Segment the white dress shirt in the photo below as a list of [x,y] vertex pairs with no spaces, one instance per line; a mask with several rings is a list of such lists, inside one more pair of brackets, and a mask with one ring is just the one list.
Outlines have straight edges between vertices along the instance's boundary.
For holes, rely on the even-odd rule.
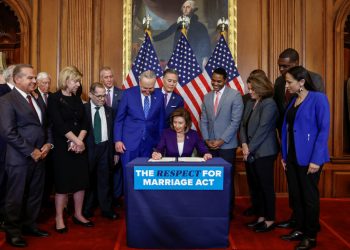
[[42,113],[40,108],[35,99],[32,95],[26,93],[18,88],[15,89],[24,97],[28,104],[29,104],[29,102],[27,98],[28,95],[32,96],[31,97],[32,102],[35,109],[39,118],[41,125],[42,123]]

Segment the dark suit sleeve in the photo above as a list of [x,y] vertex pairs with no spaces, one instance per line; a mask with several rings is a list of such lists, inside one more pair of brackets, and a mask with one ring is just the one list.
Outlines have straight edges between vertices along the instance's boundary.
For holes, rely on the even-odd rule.
[[325,88],[324,90],[324,83],[322,78],[319,74],[315,74],[315,72],[312,76],[312,80],[317,91],[322,92],[324,92]]
[[246,122],[248,116],[251,111],[251,103],[248,101],[245,106],[244,111],[243,118],[240,125],[239,131],[239,135],[240,143],[242,143],[240,144],[247,143],[246,126],[247,125]]
[[24,138],[19,134],[17,128],[17,124],[16,111],[11,103],[9,98],[0,98],[0,112],[3,118],[7,119],[0,119],[0,133],[9,145],[10,145],[25,156],[29,158],[31,154],[34,150],[36,148],[32,145]]
[[264,104],[261,111],[259,125],[257,129],[251,139],[248,145],[249,151],[253,153],[255,152],[264,141],[268,134],[271,129],[271,126],[276,126],[276,120],[278,117],[278,113],[277,108],[274,102],[272,101]]

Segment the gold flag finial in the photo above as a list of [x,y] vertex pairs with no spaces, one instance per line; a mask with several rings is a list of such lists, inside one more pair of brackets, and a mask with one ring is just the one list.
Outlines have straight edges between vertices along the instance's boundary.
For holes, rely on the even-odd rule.
[[143,20],[143,24],[145,28],[145,32],[147,32],[150,37],[152,37],[151,34],[150,24],[152,20],[152,19],[153,18],[148,15],[144,17]]
[[226,38],[226,35],[229,23],[229,20],[224,17],[223,17],[219,19],[217,23],[217,28],[220,30],[220,34],[225,36]]
[[187,32],[190,22],[190,18],[186,16],[180,16],[177,21],[177,23],[181,25],[181,31],[187,38]]

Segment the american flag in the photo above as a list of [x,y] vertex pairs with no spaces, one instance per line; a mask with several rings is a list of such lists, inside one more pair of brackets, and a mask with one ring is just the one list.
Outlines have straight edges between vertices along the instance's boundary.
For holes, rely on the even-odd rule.
[[162,78],[163,72],[161,66],[160,66],[158,58],[153,46],[149,35],[147,31],[145,33],[145,38],[139,51],[133,63],[130,71],[123,83],[122,89],[126,89],[138,85],[139,75],[146,70],[150,70],[154,71],[157,77],[157,82],[155,87],[162,87],[162,81],[161,76]]
[[210,91],[211,89],[210,81],[203,76],[202,71],[197,61],[193,51],[188,41],[182,33],[180,38],[166,67],[177,70],[179,74],[179,84],[177,84],[176,91],[183,97],[185,104],[185,108],[190,112],[195,129],[199,132],[199,122],[201,111],[201,106],[204,95]]
[[244,96],[244,84],[241,78],[235,65],[235,62],[223,35],[221,35],[219,40],[212,54],[205,67],[205,71],[211,79],[212,73],[215,69],[220,67],[225,69],[227,73],[227,85],[232,88],[238,90]]

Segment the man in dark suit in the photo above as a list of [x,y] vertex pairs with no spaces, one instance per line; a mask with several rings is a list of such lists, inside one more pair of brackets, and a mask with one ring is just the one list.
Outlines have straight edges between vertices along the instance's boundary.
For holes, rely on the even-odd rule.
[[84,104],[87,117],[89,121],[89,128],[87,136],[87,146],[89,162],[89,166],[90,184],[85,196],[83,213],[86,218],[93,217],[93,209],[96,196],[103,216],[113,220],[118,218],[117,214],[112,209],[112,198],[110,180],[110,174],[113,164],[113,153],[114,149],[113,136],[113,112],[112,108],[105,105],[106,90],[103,84],[99,83],[93,83],[90,88],[89,96],[90,100],[88,103]]
[[[0,231],[4,231],[5,207],[4,209],[5,204],[6,190],[6,181],[7,179],[5,169],[6,144],[6,143],[5,139],[0,136]],[[15,65],[10,65],[3,73],[3,75],[5,82],[4,84],[0,84],[0,97],[6,94],[11,91],[14,87],[13,78],[12,76]]]
[[[43,207],[50,207],[54,204],[50,201],[50,195],[52,194],[53,190],[54,177],[53,168],[52,155],[50,152],[45,160],[45,180],[44,191],[42,201]],[[35,90],[37,103],[38,101],[42,106],[46,108],[47,106],[47,102],[48,98],[51,94],[50,90],[51,82],[51,76],[46,72],[40,72],[37,76],[37,89]]]
[[[288,70],[293,67],[299,65],[299,54],[295,49],[291,48],[287,48],[279,55],[278,64],[279,70],[281,74],[276,80],[274,86],[274,99],[277,105],[280,115],[277,123],[277,127],[280,135],[281,133],[281,129],[283,122],[285,111],[292,97],[286,89],[285,75]],[[322,78],[319,74],[309,71],[308,72],[312,81],[317,90],[324,93],[324,83]],[[296,224],[293,212],[290,219],[281,222],[277,224],[277,227],[284,228],[294,228]],[[291,200],[289,200],[289,206],[293,211],[293,205]]]
[[170,127],[169,120],[171,113],[175,110],[180,107],[184,107],[184,101],[182,97],[176,93],[174,91],[178,82],[178,74],[176,70],[168,68],[163,73],[163,83],[162,92],[164,96],[165,114],[165,120],[164,127],[166,128]]
[[[122,97],[122,90],[115,86],[115,81],[113,72],[111,68],[107,66],[105,66],[100,69],[100,82],[104,85],[106,92],[106,105],[113,108],[113,120],[117,113],[119,104]],[[114,157],[114,162],[115,166],[113,176],[112,175],[113,181],[112,183],[113,187],[113,200],[115,205],[120,206],[120,199],[123,193],[123,175],[121,163],[119,159],[120,155],[115,152]]]
[[[279,56],[278,63],[279,70],[281,74],[276,80],[274,86],[274,99],[278,107],[280,115],[279,120],[277,124],[279,131],[282,125],[285,110],[291,98],[291,96],[287,90],[286,92],[285,81],[284,77],[288,69],[299,65],[299,55],[296,49],[288,48],[282,52]],[[324,92],[324,83],[322,78],[319,74],[309,71],[308,71],[312,81],[318,91]]]
[[47,104],[47,100],[50,94],[51,94],[50,89],[51,81],[51,77],[48,73],[44,72],[40,72],[37,76],[37,88],[35,91],[38,95],[37,101],[42,103],[46,108]]
[[156,146],[159,141],[164,124],[164,98],[161,91],[154,91],[154,87],[156,82],[156,76],[153,71],[147,70],[140,75],[139,86],[133,87],[124,91],[122,99],[120,103],[114,125],[114,138],[116,151],[122,154],[122,164],[124,169],[128,162],[138,157],[150,157],[154,147]]
[[36,83],[36,76],[31,65],[19,64],[14,69],[13,76],[16,87],[11,92],[0,98],[0,113],[8,119],[0,119],[0,133],[5,139],[7,143],[6,160],[6,173],[8,178],[7,187],[7,193],[5,203],[5,210],[6,216],[5,220],[6,238],[7,242],[16,247],[24,247],[28,244],[22,237],[22,233],[25,234],[38,237],[47,237],[48,233],[39,229],[35,223],[39,213],[44,183],[44,168],[42,163],[45,158],[53,146],[52,141],[51,131],[47,125],[45,110],[30,94],[35,89]]

